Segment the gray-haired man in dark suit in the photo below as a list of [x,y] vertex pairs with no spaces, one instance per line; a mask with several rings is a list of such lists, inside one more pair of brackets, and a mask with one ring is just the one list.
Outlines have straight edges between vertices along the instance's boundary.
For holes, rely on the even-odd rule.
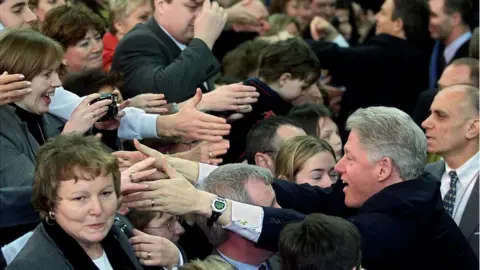
[[426,131],[429,152],[442,156],[443,160],[427,165],[425,170],[437,177],[441,182],[441,190],[445,210],[455,221],[469,242],[478,257],[479,253],[479,163],[480,159],[479,148],[479,89],[468,84],[457,84],[445,88],[436,95],[431,107],[431,114],[421,125]]

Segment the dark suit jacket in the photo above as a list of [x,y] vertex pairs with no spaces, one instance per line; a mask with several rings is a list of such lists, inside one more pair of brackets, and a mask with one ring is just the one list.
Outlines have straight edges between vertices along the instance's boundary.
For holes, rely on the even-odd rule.
[[[295,220],[302,220],[305,214],[317,212],[348,218],[358,229],[362,238],[362,265],[365,269],[380,270],[388,269],[393,270],[416,269],[420,270],[433,269],[451,269],[478,270],[479,262],[464,236],[451,217],[444,211],[438,181],[431,175],[427,173],[418,178],[392,185],[386,188],[369,198],[355,214],[339,201],[343,195],[342,189],[344,185],[339,180],[330,191],[308,185],[297,185],[293,183],[280,180],[276,180],[273,185],[279,205],[286,209],[264,208],[264,218],[262,231],[258,243],[259,247],[276,249],[280,232],[284,225]],[[298,210],[301,214],[290,209]]]
[[416,101],[420,92],[428,88],[428,66],[430,54],[428,46],[417,45],[406,40],[383,34],[374,37],[363,45],[346,48],[342,48],[333,43],[317,41],[310,44],[316,54],[323,68],[328,69],[337,83],[346,87],[346,91],[343,96],[338,121],[340,130],[342,130],[349,115],[359,108],[374,106],[386,106],[399,108],[412,116]]
[[[476,181],[471,194],[469,198],[463,214],[459,225],[460,229],[464,235],[468,240],[477,257],[479,257],[479,194],[479,178],[477,177]],[[437,162],[426,165],[425,170],[430,173],[434,176],[439,180],[441,179],[445,171],[445,162],[442,160]]]
[[[438,91],[437,89],[431,89],[423,92],[419,95],[415,110],[413,117],[416,123],[420,126],[423,121],[427,119],[430,113],[430,107],[433,102],[435,96]],[[456,52],[454,56],[451,61],[447,65],[451,63],[455,60],[469,56],[469,46],[470,40],[466,41]],[[437,80],[441,77],[441,72],[438,76]],[[439,54],[443,57],[443,51]],[[443,72],[444,67],[441,71]]]
[[[206,44],[201,39],[193,39],[183,52],[152,17],[144,24],[139,24],[133,29],[121,40],[116,48],[111,70],[121,72],[125,78],[124,86],[122,92],[127,99],[143,93],[163,93],[169,103],[185,101],[194,95],[197,87],[201,88],[204,93],[208,90],[202,85],[220,71],[220,65]],[[212,84],[208,88],[212,90]]]

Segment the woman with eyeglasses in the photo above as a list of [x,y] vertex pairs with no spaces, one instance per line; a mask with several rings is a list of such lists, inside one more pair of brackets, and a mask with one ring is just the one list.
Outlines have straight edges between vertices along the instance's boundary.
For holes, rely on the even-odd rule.
[[334,170],[335,162],[335,154],[329,143],[324,140],[311,136],[298,136],[290,139],[283,143],[276,156],[275,161],[275,174],[277,178],[288,180],[300,184],[308,183],[313,186],[326,187],[330,187],[338,179],[338,175]]

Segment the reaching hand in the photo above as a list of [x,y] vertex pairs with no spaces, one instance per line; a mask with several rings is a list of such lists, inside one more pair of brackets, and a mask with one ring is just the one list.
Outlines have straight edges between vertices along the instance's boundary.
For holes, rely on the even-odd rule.
[[8,72],[4,72],[4,73],[0,75],[0,106],[1,106],[21,100],[24,96],[28,94],[32,91],[29,87],[30,87],[32,82],[24,81],[25,77],[19,74],[13,74],[9,75]]
[[115,117],[114,119],[106,121],[98,122],[95,123],[95,127],[98,129],[103,130],[115,130],[119,128],[121,118],[125,115],[125,111],[123,111],[129,104],[130,103],[129,99],[118,105],[118,113]]
[[239,84],[231,84],[229,85],[222,86],[204,95],[202,102],[202,109],[213,111],[234,111],[241,112],[247,110],[251,108],[251,104],[258,102],[259,93],[257,92],[255,87]]
[[128,207],[135,208],[141,211],[148,211],[165,212],[174,215],[183,215],[193,213],[198,206],[197,204],[198,194],[202,191],[198,191],[190,182],[177,172],[167,163],[165,159],[162,159],[162,170],[168,175],[169,179],[165,179],[148,182],[148,189],[133,194],[127,195],[122,200],[126,202]]
[[134,229],[133,232],[134,236],[128,240],[133,248],[136,256],[139,258],[140,263],[146,266],[159,266],[164,267],[171,268],[179,263],[180,259],[179,257],[180,253],[176,245],[167,239],[159,236],[150,235],[142,232],[138,230]]
[[138,95],[131,99],[130,104],[131,107],[135,107],[143,110],[148,113],[157,114],[167,113],[168,109],[164,107],[163,106],[167,104],[167,100],[166,102],[165,97],[163,94],[157,94],[147,93],[149,94],[144,94]]
[[311,21],[310,26],[310,30],[312,38],[315,40],[325,39],[329,41],[333,40],[338,34],[338,31],[327,21],[324,18],[317,16]]
[[228,140],[223,140],[218,142],[207,142],[205,141],[198,144],[193,148],[189,151],[183,153],[179,153],[176,157],[187,159],[193,161],[205,163],[213,165],[218,165],[224,161],[220,158],[216,157],[226,154],[228,149],[229,149],[230,145]]
[[202,99],[202,94],[200,89],[197,89],[197,94],[183,106],[178,113],[171,115],[163,116],[161,124],[165,130],[163,130],[168,137],[179,137],[185,140],[200,141],[204,140],[207,141],[218,141],[222,139],[222,136],[228,135],[230,131],[230,125],[226,124],[226,120],[215,116],[200,112],[196,107]]
[[207,45],[211,50],[215,42],[224,28],[225,24],[227,20],[227,13],[219,6],[217,2],[210,3],[210,0],[205,0],[203,3],[203,7],[201,13],[197,16],[195,20],[194,31],[194,37],[203,40]]
[[152,180],[150,177],[158,170],[155,168],[149,169],[155,162],[155,158],[148,158],[135,164],[131,166],[127,169],[121,172],[121,193],[124,194],[131,193],[137,191],[144,190],[149,187],[146,184],[136,183],[137,182],[145,180]]
[[237,23],[242,24],[244,24],[256,26],[260,25],[260,23],[256,16],[249,11],[246,7],[250,4],[252,0],[243,0],[232,6],[226,9],[225,10],[228,16],[227,18],[227,22],[231,24]]

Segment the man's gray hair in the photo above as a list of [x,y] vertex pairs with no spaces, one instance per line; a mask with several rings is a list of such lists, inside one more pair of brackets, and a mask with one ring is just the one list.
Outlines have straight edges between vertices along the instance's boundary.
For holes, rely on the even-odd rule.
[[[270,171],[264,168],[252,165],[239,163],[237,164],[228,164],[217,168],[197,187],[198,189],[224,197],[228,199],[247,204],[253,204],[251,199],[244,185],[248,181],[262,181],[267,185],[271,185],[273,182],[273,176]],[[219,224],[214,224],[210,228],[207,224],[207,219],[202,216],[198,216],[196,221],[199,226],[205,233],[212,245],[217,246],[223,244],[228,238],[228,233]]]
[[415,179],[423,173],[427,156],[427,144],[425,135],[418,125],[413,121],[411,117],[404,112],[395,108],[379,106],[359,109],[348,118],[346,126],[347,130],[353,130],[358,135],[360,143],[367,152],[371,162],[376,162],[385,157],[390,158],[399,171],[401,178],[407,180]]

